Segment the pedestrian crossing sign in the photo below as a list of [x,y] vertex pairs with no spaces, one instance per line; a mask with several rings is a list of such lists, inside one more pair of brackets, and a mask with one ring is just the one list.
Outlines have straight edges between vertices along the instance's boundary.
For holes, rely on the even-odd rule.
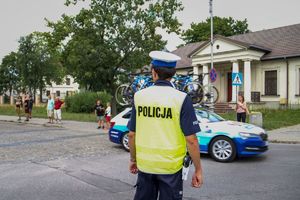
[[242,73],[232,73],[232,85],[234,86],[238,86],[242,85],[243,81],[243,78]]

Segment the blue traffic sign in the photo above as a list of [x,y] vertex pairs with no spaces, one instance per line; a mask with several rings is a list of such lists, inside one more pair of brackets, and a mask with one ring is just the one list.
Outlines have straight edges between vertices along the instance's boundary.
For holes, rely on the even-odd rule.
[[216,68],[214,68],[210,70],[210,75],[209,73],[210,77],[211,82],[215,82],[217,78],[217,73],[215,69]]
[[243,84],[243,77],[242,73],[232,73],[232,85],[235,86],[239,86]]

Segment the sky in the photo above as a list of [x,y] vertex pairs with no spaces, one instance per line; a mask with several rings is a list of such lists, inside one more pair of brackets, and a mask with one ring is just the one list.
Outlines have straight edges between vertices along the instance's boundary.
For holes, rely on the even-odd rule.
[[[45,18],[55,21],[58,20],[63,13],[70,14],[77,14],[81,8],[88,5],[85,3],[81,3],[75,7],[67,7],[63,4],[65,0],[0,0],[0,59],[1,59],[10,52],[17,50],[18,42],[19,38],[28,34],[34,31],[46,31],[50,30],[46,27]],[[299,11],[300,5],[300,0],[214,0],[214,15],[224,17],[231,17],[241,20],[247,18],[250,30],[255,31],[300,23],[300,15]],[[185,9],[181,12],[176,14],[179,20],[183,25],[183,29],[189,28],[192,22],[200,22],[209,17],[208,0],[182,0]],[[167,50],[174,50],[178,45],[184,42],[175,34],[168,34],[161,32],[163,39],[168,40]]]

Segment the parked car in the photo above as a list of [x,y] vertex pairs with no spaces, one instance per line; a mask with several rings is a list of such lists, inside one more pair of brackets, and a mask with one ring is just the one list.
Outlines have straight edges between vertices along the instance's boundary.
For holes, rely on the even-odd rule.
[[[195,108],[195,112],[198,120],[201,131],[196,134],[198,138],[201,153],[208,153],[214,160],[221,162],[228,162],[232,161],[237,157],[253,156],[261,154],[268,150],[268,136],[264,129],[254,125],[232,121],[225,120],[220,116],[213,112],[200,108]],[[131,108],[127,108],[111,120],[111,128],[109,131],[109,138],[111,142],[121,144],[125,150],[129,151],[128,136],[128,128],[126,127],[131,115]]]

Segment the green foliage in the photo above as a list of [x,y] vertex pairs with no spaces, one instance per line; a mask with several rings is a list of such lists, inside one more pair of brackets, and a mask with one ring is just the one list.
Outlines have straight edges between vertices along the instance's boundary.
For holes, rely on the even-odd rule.
[[38,88],[41,92],[45,88],[46,84],[50,85],[52,81],[61,82],[64,74],[62,66],[59,59],[60,54],[59,54],[58,50],[52,48],[49,44],[49,33],[43,33],[35,32],[23,37],[19,40],[18,59],[18,64],[21,70],[20,71],[23,89],[25,91],[29,91],[35,93]]
[[68,112],[81,113],[81,112],[90,113],[94,111],[94,107],[96,103],[96,100],[100,100],[102,104],[106,106],[106,103],[111,101],[112,98],[111,95],[106,92],[81,92],[83,93],[78,93],[72,96],[67,97],[65,100],[65,105],[66,109]]
[[[235,20],[231,17],[225,18],[227,17],[219,17],[215,16],[213,20],[214,30],[214,34],[222,35],[223,36],[232,36],[232,35],[248,33],[249,31],[248,26],[247,19],[241,20]],[[185,31],[182,38],[186,43],[190,43],[208,40],[210,37],[210,18],[207,18],[206,20],[199,23],[193,23],[191,24],[191,28]]]
[[[63,64],[66,67],[68,74],[72,75],[75,79],[82,87],[92,91],[99,91],[106,90],[112,94],[118,81],[118,73],[120,68],[124,69],[129,72],[148,64],[150,60],[148,53],[152,50],[162,49],[167,43],[161,39],[161,35],[156,34],[156,29],[161,28],[168,32],[174,32],[179,33],[181,25],[174,14],[182,9],[181,1],[175,0],[91,0],[89,7],[83,9],[75,16],[71,16],[63,15],[59,21],[55,22],[48,21],[48,26],[53,29],[52,34],[51,44],[58,47],[63,50],[62,54]],[[80,0],[66,0],[66,6],[74,5]]]
[[2,94],[6,91],[9,91],[10,94],[10,96],[13,90],[19,91],[20,87],[20,68],[17,62],[17,57],[18,57],[17,53],[13,52],[10,53],[3,58],[2,63],[0,66],[0,94]]

